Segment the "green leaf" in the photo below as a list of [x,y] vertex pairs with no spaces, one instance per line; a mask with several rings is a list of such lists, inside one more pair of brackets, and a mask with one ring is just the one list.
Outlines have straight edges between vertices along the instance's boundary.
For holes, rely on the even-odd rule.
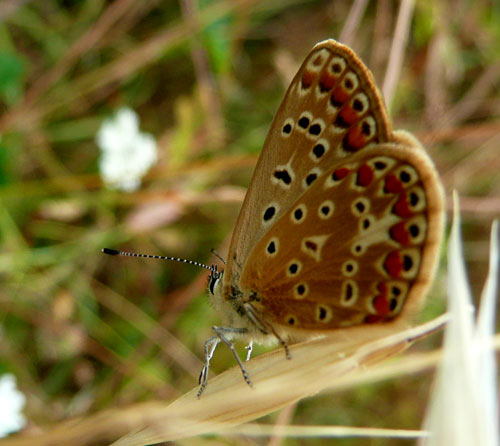
[[0,92],[5,93],[10,89],[18,87],[20,83],[23,72],[23,65],[21,59],[11,52],[1,51],[0,54]]

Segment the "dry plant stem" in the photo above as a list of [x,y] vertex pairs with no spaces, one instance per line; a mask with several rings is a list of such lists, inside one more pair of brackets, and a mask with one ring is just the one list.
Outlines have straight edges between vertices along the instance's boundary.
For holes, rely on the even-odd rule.
[[380,80],[384,69],[387,55],[389,51],[390,40],[389,31],[391,27],[392,9],[391,0],[377,0],[377,6],[374,25],[373,42],[371,49],[370,67],[378,84],[380,84]]
[[283,437],[281,433],[283,427],[289,425],[294,413],[298,403],[294,403],[284,408],[283,408],[278,417],[275,424],[272,428],[271,437],[269,441],[268,446],[281,446]]
[[197,379],[199,370],[202,367],[200,361],[175,337],[132,303],[118,294],[113,293],[109,290],[98,294],[100,303],[117,314],[121,316],[124,320],[133,321],[137,329],[141,330],[145,336],[150,337],[152,332],[160,331],[162,339],[151,339],[152,342],[157,344],[161,349],[189,374],[195,379]]
[[286,406],[304,397],[312,395],[328,387],[337,385],[342,376],[359,372],[366,366],[380,361],[404,349],[409,345],[407,341],[442,327],[447,316],[443,316],[424,325],[384,337],[385,330],[381,327],[377,333],[370,332],[371,342],[331,337],[291,346],[292,364],[284,358],[280,349],[258,357],[246,364],[254,385],[254,389],[249,388],[242,379],[239,368],[234,368],[212,379],[200,401],[196,398],[197,388],[146,420],[144,429],[140,432],[118,441],[116,445],[124,446],[154,443],[189,437],[249,421]]
[[389,110],[390,112],[393,97],[400,73],[403,60],[404,51],[410,27],[410,24],[414,6],[414,0],[402,0],[401,2],[397,20],[395,32],[393,37],[387,69],[383,85],[382,92]]
[[[461,196],[460,201],[461,210],[462,214],[467,212],[473,214],[491,214],[495,215],[500,213],[500,197],[467,197]],[[451,201],[450,203],[449,210],[452,211]]]
[[500,62],[496,62],[486,68],[473,85],[469,89],[459,102],[454,105],[442,119],[441,124],[444,126],[452,126],[465,120],[470,117],[488,96],[492,88],[497,88],[499,77],[500,79]]
[[273,426],[258,424],[248,423],[229,429],[223,431],[225,435],[235,434],[259,437],[274,434],[278,440],[285,438],[353,438],[393,438],[410,439],[421,438],[427,435],[425,431],[417,430],[385,429],[381,428],[360,428],[348,426],[309,426],[291,425]]
[[360,23],[365,10],[367,5],[367,0],[355,0],[353,4],[347,17],[346,21],[339,38],[339,41],[350,46],[352,43],[356,30]]
[[[178,408],[189,415],[190,407],[196,410],[191,415],[191,423],[198,429],[190,434],[188,425],[184,437],[193,436],[198,433],[214,431],[221,427],[221,421],[204,421],[214,406],[217,410],[213,417],[230,417],[233,405],[239,402],[242,411],[252,412],[252,405],[247,403],[243,394],[238,393],[217,397],[217,394],[210,396],[215,391],[213,386],[227,385],[229,380],[242,389],[248,387],[241,378],[240,369],[235,367],[214,379],[201,401],[195,399],[196,388],[180,399],[170,405],[163,402],[140,404],[125,408],[105,411],[87,418],[60,423],[57,427],[41,435],[26,435],[0,440],[0,446],[30,446],[35,443],[41,446],[47,446],[57,444],[69,444],[73,446],[90,445],[97,442],[108,443],[128,432],[136,432],[135,438],[131,435],[119,441],[118,445],[136,445],[145,444],[146,436],[167,434],[161,426],[174,430],[174,417]],[[414,374],[435,366],[439,360],[439,352],[435,351],[427,354],[422,353],[405,355],[405,360],[388,363],[373,368],[359,367],[355,373],[349,373],[342,376],[335,374],[327,375],[322,385],[330,391],[350,388],[359,384],[397,377],[406,374]],[[277,382],[273,382],[270,397],[262,394],[260,382],[256,384],[256,389],[252,392],[258,392],[267,402],[269,407],[265,413],[273,412],[277,397],[272,394],[297,390],[286,386],[287,374],[291,371],[287,360],[288,366],[285,370],[285,375],[276,377]],[[278,350],[253,359],[248,365],[258,361],[259,370],[272,365],[274,360],[284,362],[282,351]],[[448,316],[444,315],[427,324],[411,329],[410,338],[421,332],[428,332],[442,325]],[[241,422],[252,420],[257,417],[247,413]],[[500,334],[495,339],[495,349],[500,349]],[[398,340],[405,339],[405,333],[400,333],[393,343],[397,344]],[[222,426],[227,429],[239,423],[226,423]],[[310,385],[310,381],[302,381],[299,388],[305,383]],[[299,379],[307,378],[306,374],[299,375]],[[288,406],[291,402],[284,402],[282,407]],[[173,438],[174,432],[169,432],[169,438]],[[332,361],[332,357],[325,357],[326,361]],[[308,343],[304,346],[307,352]],[[333,356],[339,356],[337,351]],[[251,366],[251,372],[256,371]]]
[[479,147],[474,148],[458,163],[442,173],[442,179],[449,184],[460,184],[463,188],[469,184],[474,184],[474,180],[482,176],[489,174],[494,176],[498,174],[498,147],[500,143],[500,135],[496,134],[487,141],[482,143]]
[[0,22],[6,21],[9,17],[25,4],[29,3],[32,0],[4,0],[0,5]]
[[[445,30],[440,28],[440,31],[434,35],[431,41],[428,53],[429,54],[425,69],[425,114],[428,125],[432,128],[440,126],[438,124],[444,114],[448,103],[446,92],[446,87],[444,79],[443,48],[445,41]],[[440,22],[441,28],[443,27]]]
[[93,47],[98,47],[103,45],[102,39],[106,32],[113,27],[115,23],[123,17],[126,13],[134,4],[134,0],[117,0],[111,4],[99,18],[97,22],[67,50],[65,54],[52,69],[36,80],[26,94],[22,107],[29,107],[47,90],[67,73],[87,50]]
[[487,139],[497,135],[500,131],[500,123],[497,121],[488,121],[490,122],[467,124],[460,126],[451,126],[429,130],[415,132],[416,135],[425,146],[431,146],[435,144],[450,142],[455,142],[456,140],[460,140],[468,144],[474,145]]
[[[186,39],[189,35],[189,28],[184,22],[170,27],[132,49],[121,57],[91,72],[80,76],[72,81],[72,87],[71,91],[55,89],[44,97],[38,104],[31,107],[22,107],[10,111],[0,118],[0,132],[9,129],[28,130],[64,107],[70,107],[78,100],[116,82],[120,82],[137,72],[141,68],[151,63],[164,54],[169,49]],[[255,0],[239,0],[234,2],[220,2],[205,8],[200,13],[200,19],[204,26],[222,17],[231,12],[246,8],[255,3]],[[86,98],[85,105],[88,109],[98,99],[97,95]]]
[[207,122],[206,126],[212,138],[209,144],[216,145],[221,145],[225,138],[225,134],[221,108],[221,104],[216,87],[215,79],[210,70],[210,64],[205,50],[201,44],[198,37],[201,30],[202,26],[199,20],[199,13],[197,5],[193,0],[181,0],[181,5],[184,18],[186,23],[191,27],[191,31],[194,37],[191,40],[191,56],[195,69],[201,102],[204,109]]

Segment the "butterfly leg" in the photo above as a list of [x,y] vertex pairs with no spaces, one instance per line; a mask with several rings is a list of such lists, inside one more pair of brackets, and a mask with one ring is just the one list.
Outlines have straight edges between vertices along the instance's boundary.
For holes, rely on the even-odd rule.
[[287,342],[277,333],[272,325],[264,320],[264,319],[258,312],[250,303],[245,303],[244,307],[249,318],[262,333],[266,334],[270,334],[274,335],[285,351],[286,358],[289,360],[291,359],[289,348]]
[[247,371],[242,362],[233,344],[229,338],[224,335],[228,335],[231,337],[235,334],[243,334],[247,332],[247,328],[241,328],[223,327],[213,326],[212,328],[222,342],[228,346],[236,360],[242,372],[245,382],[251,387],[253,387]]
[[251,355],[253,348],[253,343],[251,340],[248,345],[245,347],[247,351],[246,361],[249,361],[251,357]]
[[219,342],[220,342],[220,339],[217,335],[206,340],[204,348],[205,350],[205,363],[200,373],[199,380],[200,389],[199,389],[197,396],[199,399],[207,384],[210,361]]

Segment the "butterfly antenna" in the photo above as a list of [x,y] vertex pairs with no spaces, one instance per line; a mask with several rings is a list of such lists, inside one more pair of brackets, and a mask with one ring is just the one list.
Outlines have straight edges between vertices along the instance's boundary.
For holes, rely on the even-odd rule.
[[134,253],[122,251],[117,250],[108,248],[104,248],[100,250],[102,253],[115,256],[126,256],[148,258],[155,259],[176,261],[186,263],[204,268],[212,272],[217,272],[217,269],[215,265],[209,266],[195,261],[179,258],[167,256],[150,255],[146,254]]
[[224,258],[218,254],[219,253],[212,248],[211,251],[212,254],[216,257],[223,262],[224,266],[226,263],[226,262]]

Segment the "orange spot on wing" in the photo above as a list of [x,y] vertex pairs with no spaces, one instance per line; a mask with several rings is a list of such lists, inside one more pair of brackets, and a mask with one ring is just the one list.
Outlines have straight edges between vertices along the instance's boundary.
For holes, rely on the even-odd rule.
[[333,176],[334,179],[337,180],[341,180],[347,176],[349,172],[349,169],[345,167],[341,168],[340,168],[334,171]]
[[380,294],[376,296],[373,300],[373,306],[378,316],[387,316],[390,311],[390,307],[389,302],[387,299],[387,287],[385,283],[380,283],[377,288]]
[[349,104],[345,104],[342,108],[339,113],[343,121],[350,126],[358,119],[358,114]]
[[331,89],[335,84],[337,80],[337,78],[326,71],[323,71],[320,77],[320,79],[319,84],[322,91],[327,91]]
[[365,136],[364,136],[360,127],[356,126],[351,128],[346,135],[346,139],[347,147],[344,146],[345,150],[353,152],[356,151],[365,146],[367,141]]
[[391,251],[387,256],[383,263],[384,268],[387,272],[392,278],[399,278],[403,268],[403,264],[401,256],[398,251]]
[[350,94],[341,86],[340,85],[334,89],[332,93],[332,101],[336,104],[341,105],[345,103],[350,98]]
[[359,169],[358,172],[357,181],[356,179],[356,184],[363,187],[366,187],[370,185],[374,177],[373,169],[369,166],[367,164],[363,164]]
[[393,213],[403,218],[407,218],[411,217],[413,213],[412,212],[409,207],[406,194],[402,193],[399,197],[398,200],[393,207]]
[[316,75],[314,72],[306,71],[305,71],[302,77],[302,88],[308,89],[314,81],[316,77]]
[[313,61],[313,65],[316,66],[320,66],[323,61],[323,57],[321,55],[317,55],[315,59]]
[[404,188],[400,180],[393,174],[388,174],[385,180],[384,188],[384,192],[389,193],[400,193],[404,191]]
[[410,238],[408,230],[406,228],[405,221],[404,221],[397,223],[390,228],[390,234],[391,238],[399,243],[404,246],[408,246],[410,243]]

